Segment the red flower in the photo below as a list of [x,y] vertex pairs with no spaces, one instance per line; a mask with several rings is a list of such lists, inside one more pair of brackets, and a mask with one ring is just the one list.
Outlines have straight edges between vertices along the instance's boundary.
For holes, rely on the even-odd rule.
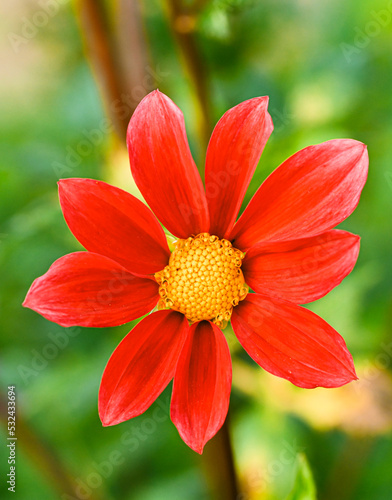
[[[365,144],[352,140],[334,140],[305,148],[288,159],[268,177],[260,187],[239,219],[235,222],[247,188],[273,126],[267,110],[268,97],[250,99],[229,110],[217,124],[210,140],[206,158],[206,186],[205,191],[188,147],[182,113],[165,94],[155,91],[143,99],[130,121],[127,140],[133,177],[152,211],[131,195],[106,183],[88,179],[67,179],[59,181],[59,195],[64,216],[72,232],[87,251],[66,255],[55,262],[46,274],[34,281],[23,304],[62,326],[74,325],[99,327],[120,325],[148,313],[159,303],[160,310],[147,316],[126,336],[113,353],[104,372],[99,393],[99,412],[103,425],[113,425],[144,413],[174,377],[171,416],[184,441],[200,454],[205,444],[222,426],[228,410],[231,385],[231,361],[228,346],[220,327],[231,319],[234,332],[249,355],[264,369],[301,387],[337,387],[356,379],[352,358],[341,336],[317,315],[299,306],[323,297],[351,272],[359,252],[359,237],[345,231],[331,229],[350,215],[357,205],[367,176],[368,158]],[[179,240],[171,254],[164,231],[155,216]],[[246,284],[255,292],[249,294]]]

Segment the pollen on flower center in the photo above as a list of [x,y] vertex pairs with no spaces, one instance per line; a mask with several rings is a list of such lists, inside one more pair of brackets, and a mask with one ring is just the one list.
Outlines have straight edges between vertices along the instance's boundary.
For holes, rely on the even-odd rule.
[[159,285],[160,300],[158,305],[160,309],[170,308],[181,312],[192,322],[203,320],[210,320],[223,329],[231,317],[233,307],[246,297],[248,288],[244,281],[241,265],[244,253],[233,247],[229,241],[207,233],[202,233],[196,236],[176,242],[168,264],[163,270],[155,274],[155,278]]

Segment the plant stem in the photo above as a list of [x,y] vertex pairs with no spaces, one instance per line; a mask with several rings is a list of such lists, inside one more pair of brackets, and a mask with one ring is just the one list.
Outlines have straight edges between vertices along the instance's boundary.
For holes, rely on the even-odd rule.
[[[209,139],[213,128],[212,123],[210,97],[206,68],[195,37],[195,28],[197,20],[197,14],[184,5],[181,0],[168,0],[167,3],[169,14],[170,27],[177,41],[187,72],[195,90],[195,95],[197,99],[197,108],[199,134],[201,141],[202,151],[206,151]],[[204,178],[204,156],[199,164],[199,168],[202,178]]]
[[147,71],[148,67],[148,52],[142,18],[141,7],[138,0],[117,0],[116,14],[117,49],[116,53],[119,60],[123,90],[128,97],[127,101],[130,107],[129,118],[142,98],[155,87],[156,83],[152,77]]
[[115,57],[113,44],[109,32],[105,11],[101,0],[79,0],[77,3],[77,12],[79,17],[84,40],[85,48],[88,58],[91,62],[92,67],[100,85],[107,113],[117,133],[121,138],[125,137],[127,126],[127,119],[115,111],[114,103],[121,102],[121,83]]
[[206,445],[202,456],[205,473],[208,479],[212,493],[211,497],[215,500],[238,500],[239,496],[238,487],[238,483],[235,468],[230,437],[228,425],[228,417],[220,430],[212,440]]
[[113,28],[110,29],[107,13],[101,0],[77,0],[77,11],[80,21],[87,55],[100,86],[106,111],[120,140],[125,144],[125,140],[128,123],[138,103],[152,88],[151,75],[147,74],[147,52],[139,5],[137,0],[118,0],[114,6],[114,19]]

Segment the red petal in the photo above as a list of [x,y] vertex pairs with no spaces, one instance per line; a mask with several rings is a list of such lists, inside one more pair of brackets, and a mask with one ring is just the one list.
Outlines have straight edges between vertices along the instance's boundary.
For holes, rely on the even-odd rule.
[[133,273],[145,275],[155,273],[167,265],[170,255],[165,235],[161,226],[152,213],[143,203],[127,192],[100,181],[88,179],[67,179],[59,181],[59,193],[60,201],[66,222],[74,235],[87,250],[104,255],[116,261]]
[[27,295],[23,305],[34,310],[49,320],[66,327],[74,325],[96,327],[115,326],[129,322],[151,311],[158,302],[158,284],[149,279],[136,277],[114,261],[104,256],[88,252],[76,252],[65,256],[55,261],[46,273],[34,281]]
[[317,315],[306,309],[284,301],[255,294],[251,294],[234,309],[232,317],[232,326],[239,341],[251,357],[263,368],[273,374],[286,379],[299,387],[312,388],[320,386],[325,387],[339,387],[357,378],[351,356],[342,337],[329,325]]
[[257,165],[265,145],[273,129],[272,119],[267,111],[268,103],[268,97],[259,97],[243,102],[227,111],[219,121],[214,130],[207,150],[206,163],[206,193],[210,215],[210,233],[223,237],[225,233],[231,230],[236,218],[246,191]]
[[158,91],[153,91],[144,98],[135,110],[128,127],[127,140],[131,168],[134,179],[148,204],[165,227],[174,235],[181,238],[186,238],[193,234],[209,231],[209,218],[207,204],[202,183],[188,145],[183,115],[177,106],[166,96]]
[[297,304],[304,304],[318,299],[326,294],[341,282],[352,270],[358,257],[360,238],[348,232],[339,230],[332,230],[318,236],[285,242],[267,243],[261,243],[251,248],[246,254],[242,267],[246,283],[256,292],[284,299]]
[[143,319],[121,342],[112,354],[104,371],[99,392],[99,415],[104,426],[114,425],[139,415],[143,413],[155,400],[168,384],[174,375],[176,364],[189,328],[187,321],[182,314],[172,311],[158,311]]
[[268,177],[258,190],[234,227],[228,239],[235,240],[235,246],[243,250],[247,249],[261,241],[279,241],[314,236],[332,228],[349,216],[358,204],[361,191],[366,181],[368,165],[368,157],[365,144],[352,140],[333,140],[318,145],[305,148],[288,159]]
[[171,408],[171,417],[185,443],[195,451],[201,454],[204,446],[218,431],[223,424],[228,411],[230,395],[232,373],[230,353],[225,337],[219,328],[205,320],[192,325],[180,357],[174,378]]

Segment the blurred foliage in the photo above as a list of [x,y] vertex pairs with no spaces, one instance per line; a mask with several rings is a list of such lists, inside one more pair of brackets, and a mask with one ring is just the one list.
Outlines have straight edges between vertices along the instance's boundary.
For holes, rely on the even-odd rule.
[[[243,203],[244,207],[265,177],[288,156],[307,145],[347,136],[364,142],[369,146],[370,175],[357,210],[341,227],[362,236],[361,252],[355,271],[327,296],[310,306],[344,336],[360,373],[361,382],[335,391],[320,389],[304,391],[262,372],[239,348],[229,328],[226,332],[235,353],[231,418],[235,455],[244,499],[280,500],[288,495],[294,482],[297,453],[305,452],[314,474],[319,500],[390,500],[392,451],[391,441],[392,275],[391,211],[392,207],[392,58],[392,13],[387,2],[362,0],[312,2],[308,0],[213,0],[205,3],[196,15],[195,36],[207,74],[214,121],[235,104],[258,95],[270,95],[270,110],[275,127]],[[54,259],[80,248],[66,226],[57,201],[56,182],[61,177],[90,177],[112,182],[137,194],[126,164],[124,149],[103,127],[104,107],[85,55],[72,4],[53,0],[59,9],[28,38],[24,35],[43,6],[34,0],[3,1],[4,16],[0,22],[2,67],[0,111],[0,267],[1,389],[12,383],[17,386],[19,421],[36,436],[43,449],[18,442],[17,499],[52,500],[62,497],[53,469],[73,478],[86,499],[188,500],[210,498],[201,466],[201,458],[184,446],[169,418],[170,386],[145,415],[112,428],[102,428],[97,413],[97,396],[101,374],[112,351],[133,325],[109,329],[64,329],[20,306],[32,281],[45,272]],[[184,112],[192,151],[199,157],[194,88],[185,69],[167,20],[167,2],[154,0],[141,3],[150,67],[154,70],[159,88],[171,97]],[[299,473],[305,478],[310,474],[304,461]],[[0,463],[7,463],[4,445],[0,449]],[[99,140],[91,141],[92,130],[101,132]],[[4,479],[0,485],[0,497],[7,493]],[[13,33],[25,39],[16,44]],[[1,427],[1,442],[7,437]]]
[[315,487],[311,471],[305,455],[301,453],[298,457],[298,468],[294,486],[292,490],[286,500],[316,500],[316,494]]

